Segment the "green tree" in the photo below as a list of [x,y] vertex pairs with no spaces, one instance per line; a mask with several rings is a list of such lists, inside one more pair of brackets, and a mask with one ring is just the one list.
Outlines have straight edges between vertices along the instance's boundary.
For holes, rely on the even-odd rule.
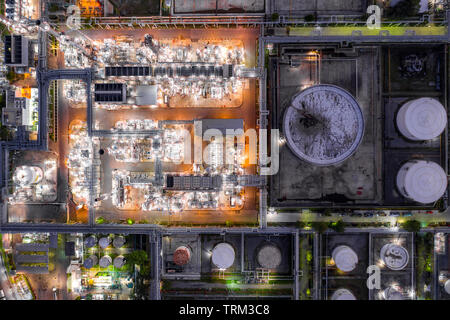
[[132,266],[135,265],[143,265],[148,261],[148,257],[147,253],[143,250],[137,250],[125,255],[126,263]]
[[332,229],[337,232],[344,232],[345,230],[345,225],[342,219],[341,219],[336,222],[331,222],[329,226]]
[[312,222],[311,225],[314,230],[319,233],[321,233],[325,232],[328,228],[328,223],[323,221],[319,222]]
[[408,220],[401,225],[403,229],[404,229],[409,232],[416,232],[420,231],[420,229],[421,225],[419,221],[415,220]]
[[307,23],[308,22],[312,22],[316,20],[316,19],[315,15],[311,14],[307,15],[304,17],[304,19]]

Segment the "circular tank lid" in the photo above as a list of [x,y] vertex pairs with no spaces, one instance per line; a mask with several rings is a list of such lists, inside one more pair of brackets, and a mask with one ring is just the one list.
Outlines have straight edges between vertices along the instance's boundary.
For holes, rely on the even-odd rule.
[[289,147],[294,154],[301,159],[315,165],[325,166],[338,164],[350,157],[357,149],[362,139],[364,131],[364,119],[360,106],[353,96],[342,88],[332,85],[316,85],[302,91],[293,97],[291,104],[285,112],[283,122],[283,130]]
[[96,242],[96,240],[94,236],[90,236],[86,238],[85,237],[84,243],[87,248],[91,248],[91,247],[95,246]]
[[332,253],[332,257],[338,269],[344,272],[349,272],[355,269],[356,266],[358,262],[358,257],[356,253],[350,247],[345,245],[342,245],[335,248]]
[[331,298],[331,300],[356,300],[356,298],[350,290],[344,288],[340,288],[334,292]]
[[437,163],[430,161],[425,161],[421,160],[414,163],[409,162],[405,164],[408,168],[404,176],[404,185],[399,179],[402,168],[397,176],[397,185],[402,186],[408,197],[415,201],[426,204],[434,202],[441,198],[446,191],[448,182],[446,173]]
[[384,292],[384,296],[386,300],[404,300],[404,298],[401,292],[399,292],[396,288],[392,287],[387,287]]
[[279,248],[277,246],[273,245],[264,245],[258,252],[257,256],[257,260],[260,266],[267,269],[274,269],[278,267],[281,263],[281,252]]
[[409,255],[407,250],[403,247],[399,245],[393,243],[389,243],[384,245],[381,249],[380,254],[381,259],[382,259],[387,267],[392,270],[401,270],[405,268],[408,263],[409,259]]
[[105,256],[102,257],[99,262],[100,267],[105,268],[109,266],[112,262],[112,260],[110,256],[105,255]]
[[108,237],[104,237],[100,239],[99,242],[100,247],[104,249],[109,246],[110,242],[110,239]]
[[116,256],[118,257],[114,258],[113,265],[114,263],[114,267],[118,268],[122,268],[125,263],[125,260],[123,256]]
[[220,269],[226,269],[233,265],[235,257],[235,252],[233,248],[230,244],[226,243],[218,243],[214,248],[212,252],[212,263]]
[[[427,140],[436,138],[443,132],[447,124],[447,115],[445,110],[441,103],[437,100],[432,98],[420,98],[409,102],[401,107],[404,108],[404,124],[407,130],[411,135],[420,140]],[[401,114],[401,110],[397,116],[397,121],[400,114]]]
[[23,185],[28,185],[32,184],[37,183],[39,182],[43,174],[42,169],[38,167],[25,166],[21,166],[16,169],[15,174],[15,180],[18,184]]
[[84,268],[89,269],[93,267],[94,266],[94,262],[90,257],[86,259],[85,259],[83,264]]
[[175,264],[180,266],[185,265],[190,262],[190,252],[189,248],[185,247],[186,246],[181,246],[176,249],[173,255],[173,261]]
[[446,293],[450,295],[450,279],[448,279],[445,283],[444,288],[446,292]]
[[116,248],[121,248],[125,243],[126,242],[124,237],[120,236],[116,236],[113,241],[113,246]]

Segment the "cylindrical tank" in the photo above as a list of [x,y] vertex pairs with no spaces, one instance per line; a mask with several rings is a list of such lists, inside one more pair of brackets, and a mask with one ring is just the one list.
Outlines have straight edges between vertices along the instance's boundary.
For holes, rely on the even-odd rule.
[[405,197],[420,203],[426,204],[434,202],[441,198],[445,192],[448,182],[446,172],[436,163],[431,161],[419,160],[412,160],[403,165],[398,172],[397,177],[397,187],[400,193]]
[[43,170],[39,167],[35,166],[21,166],[17,168],[16,167],[15,173],[13,177],[14,182],[19,185],[24,186],[28,186],[34,184],[36,184],[42,181],[43,174]]
[[404,300],[404,298],[401,292],[399,292],[396,288],[392,287],[389,287],[384,290],[384,298],[387,300]]
[[444,286],[444,290],[445,288],[446,293],[450,295],[450,279],[449,279],[445,282]]
[[332,295],[331,300],[356,300],[356,298],[351,291],[345,288],[339,288],[341,289],[337,289]]
[[111,241],[109,237],[103,237],[99,239],[99,246],[103,249],[107,248],[110,245]]
[[105,268],[112,264],[112,258],[110,256],[106,255],[104,256],[100,259],[99,264],[101,268]]
[[83,264],[84,268],[89,269],[98,264],[98,259],[96,255],[91,255],[86,259],[85,260]]
[[400,109],[397,115],[397,125],[402,135],[411,140],[417,141],[421,141],[433,139],[442,134],[447,124],[447,117],[446,110],[438,100],[431,98],[419,98],[405,103]]
[[407,250],[403,247],[397,244],[393,243],[388,243],[381,248],[380,255],[381,258],[387,267],[392,270],[401,270],[405,268],[408,263],[409,259],[409,255]]
[[86,248],[90,248],[95,246],[96,242],[96,237],[93,235],[90,236],[84,239],[84,244]]
[[114,259],[113,263],[115,268],[118,268],[119,269],[123,267],[125,263],[126,262],[124,257],[120,255],[115,258]]
[[274,269],[278,267],[281,263],[281,257],[282,257],[280,249],[276,246],[272,244],[267,244],[263,246],[259,250],[257,254],[257,260],[259,265],[264,268],[269,269]]
[[212,252],[212,261],[215,266],[220,269],[224,270],[228,268],[233,265],[235,258],[235,251],[231,245],[227,243],[223,242],[224,243],[220,243],[215,246]]
[[124,245],[126,241],[124,237],[122,236],[116,236],[113,241],[113,246],[116,248],[120,248]]
[[188,264],[190,260],[191,256],[191,252],[189,248],[185,246],[180,246],[174,251],[173,258],[173,262],[177,265],[182,266]]
[[350,248],[351,247],[344,245],[343,245],[336,247],[332,252],[332,257],[338,269],[344,272],[349,272],[355,269],[356,266],[358,262],[358,257],[354,250]]

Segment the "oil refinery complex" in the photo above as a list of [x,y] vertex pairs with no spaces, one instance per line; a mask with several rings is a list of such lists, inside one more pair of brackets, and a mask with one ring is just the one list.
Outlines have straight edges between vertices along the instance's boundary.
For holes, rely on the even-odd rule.
[[[139,2],[98,0],[80,1],[0,0],[1,59],[0,194],[0,300],[206,300],[210,299],[315,300],[450,300],[449,122],[450,8],[445,0],[399,1],[358,0],[352,1],[235,1],[184,1],[180,0]],[[383,11],[381,23],[375,27],[366,19],[375,5]],[[407,17],[398,14],[405,3],[412,8]]]

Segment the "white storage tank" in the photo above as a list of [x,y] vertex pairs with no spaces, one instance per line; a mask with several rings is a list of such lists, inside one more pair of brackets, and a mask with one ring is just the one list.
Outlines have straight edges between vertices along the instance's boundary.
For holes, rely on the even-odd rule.
[[95,246],[96,242],[96,237],[93,235],[90,236],[84,239],[84,244],[86,248],[90,248]]
[[116,248],[121,248],[126,242],[125,238],[122,236],[116,236],[113,241],[113,246]]
[[177,265],[182,266],[188,264],[191,258],[191,251],[188,247],[184,246],[180,246],[174,251],[173,258],[173,262]]
[[119,269],[123,267],[126,261],[124,257],[120,255],[115,258],[114,259],[113,263],[114,267]]
[[278,267],[281,263],[281,259],[282,257],[280,249],[276,246],[272,244],[266,244],[259,250],[257,254],[257,258],[258,264],[262,267],[266,269],[274,269]]
[[447,188],[447,184],[448,182],[446,172],[436,163],[431,161],[419,160],[413,160],[406,163],[401,167],[397,175],[397,188],[403,196],[417,202],[425,204],[434,202],[440,199],[444,194]]
[[384,290],[384,298],[387,300],[404,300],[404,297],[402,293],[395,288],[393,287],[389,287]]
[[350,272],[355,269],[356,266],[358,262],[358,257],[354,250],[348,246],[344,245],[343,245],[336,247],[332,252],[332,257],[335,263],[336,267],[340,270],[344,272]]
[[109,237],[103,237],[99,239],[99,246],[103,249],[107,248],[110,245],[111,241]]
[[98,259],[96,255],[91,255],[86,259],[85,260],[83,264],[84,268],[89,269],[90,269],[98,263]]
[[411,140],[417,141],[421,141],[433,139],[441,135],[447,124],[447,114],[445,109],[441,103],[437,100],[432,98],[419,98],[405,103],[400,109],[397,115],[397,126],[403,136]]
[[235,251],[233,247],[229,244],[224,242],[220,243],[215,246],[212,252],[212,261],[215,266],[220,269],[223,270],[227,269],[233,265],[235,258]]
[[39,183],[42,181],[43,174],[43,170],[39,167],[35,166],[21,166],[16,168],[15,173],[14,171],[13,181],[17,184],[24,187]]
[[101,268],[105,268],[112,264],[112,258],[110,256],[106,255],[104,256],[100,259],[99,264]]
[[450,279],[448,279],[445,283],[444,288],[446,292],[446,293],[450,295]]
[[389,269],[394,270],[401,270],[405,268],[408,263],[409,259],[409,254],[407,250],[403,247],[397,244],[393,243],[388,243],[382,247],[380,252],[380,256],[384,263]]
[[334,292],[331,298],[331,300],[356,300],[356,298],[351,291],[345,288],[340,288]]

